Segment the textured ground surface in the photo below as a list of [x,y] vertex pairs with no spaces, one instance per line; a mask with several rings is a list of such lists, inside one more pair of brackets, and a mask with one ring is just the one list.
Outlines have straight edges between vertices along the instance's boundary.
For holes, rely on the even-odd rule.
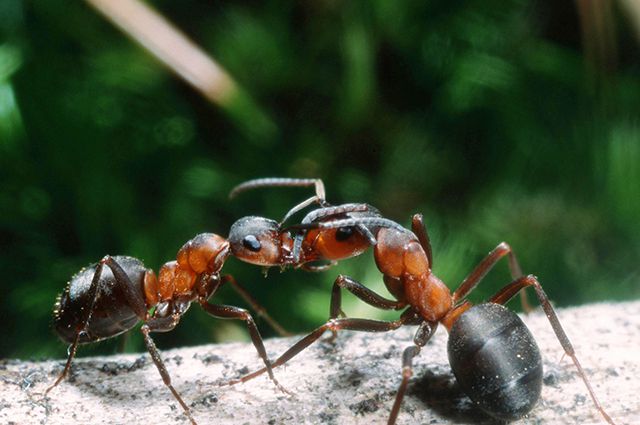
[[[261,377],[242,385],[220,388],[218,383],[260,366],[260,362],[251,345],[237,343],[205,346],[166,351],[163,355],[176,388],[190,406],[198,424],[382,424],[386,421],[400,378],[401,351],[411,342],[413,327],[386,334],[342,333],[335,346],[325,342],[317,343],[283,368],[276,369],[276,375],[282,384],[296,395],[289,396],[277,391],[267,378]],[[33,363],[15,360],[0,360],[0,424],[26,424],[167,423],[188,424],[179,407],[163,384],[147,353],[107,357],[78,358],[68,379],[43,398],[42,393],[64,366],[62,360]],[[600,399],[618,425],[640,424],[640,301],[618,304],[600,304],[560,310],[559,316]],[[417,359],[415,371],[397,424],[493,423],[462,394],[451,373],[446,360],[446,331],[441,328]],[[543,354],[545,370],[542,397],[536,408],[517,424],[589,424],[602,423],[570,361],[562,358],[562,352],[543,314],[538,312],[524,318],[537,340]],[[267,340],[266,344],[272,358],[281,353],[298,338]]]

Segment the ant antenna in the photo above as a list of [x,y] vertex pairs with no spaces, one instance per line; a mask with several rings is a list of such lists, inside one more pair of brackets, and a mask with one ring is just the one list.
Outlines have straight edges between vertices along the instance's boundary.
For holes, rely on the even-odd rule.
[[229,194],[230,200],[240,193],[252,189],[268,187],[304,187],[315,186],[315,195],[298,204],[289,210],[279,224],[280,226],[294,214],[312,204],[317,202],[320,206],[325,207],[330,206],[326,201],[326,194],[324,184],[321,179],[306,179],[270,177],[272,178],[262,178],[250,180],[242,183],[233,188]]
[[316,197],[320,203],[324,202],[326,197],[324,185],[321,179],[309,179],[289,178],[269,177],[250,180],[242,183],[234,187],[229,194],[229,198],[231,199],[238,195],[239,193],[257,188],[270,187],[304,187],[315,186]]

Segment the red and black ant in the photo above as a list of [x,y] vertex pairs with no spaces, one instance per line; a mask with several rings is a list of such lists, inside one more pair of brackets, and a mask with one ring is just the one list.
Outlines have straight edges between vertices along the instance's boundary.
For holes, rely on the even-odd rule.
[[[175,327],[192,302],[198,302],[207,313],[217,318],[245,320],[253,343],[272,381],[284,391],[275,378],[261,337],[254,320],[247,310],[233,306],[212,304],[208,301],[223,284],[230,283],[280,334],[285,332],[230,275],[220,275],[221,269],[230,254],[243,261],[264,266],[304,266],[308,263],[325,260],[333,261],[360,253],[372,243],[367,235],[368,231],[364,226],[355,225],[363,230],[363,234],[333,228],[316,232],[308,232],[304,240],[298,239],[298,252],[293,256],[294,238],[275,221],[261,217],[244,217],[232,225],[228,239],[212,233],[200,234],[184,244],[177,254],[177,259],[163,264],[157,276],[138,259],[125,256],[106,256],[99,262],[83,269],[74,275],[57,301],[54,310],[54,328],[62,340],[70,344],[66,365],[56,381],[46,390],[45,395],[61,382],[68,373],[79,344],[90,343],[117,336],[131,329],[141,321],[144,342],[165,384],[182,407],[186,416],[195,424],[188,407],[171,383],[170,376],[151,337],[151,332],[167,332]],[[313,215],[315,221],[331,217],[350,218],[360,215],[375,216],[369,207],[356,204],[335,207],[325,206]],[[318,184],[316,180],[280,179],[281,185],[294,186]],[[316,201],[313,199],[298,205],[291,210],[285,218]],[[347,249],[336,249],[343,244]],[[318,269],[309,265],[309,270]]]
[[[293,228],[307,232],[299,237],[304,239],[314,232],[365,226],[375,238],[374,257],[386,287],[396,300],[386,299],[350,277],[341,275],[334,282],[330,307],[330,320],[300,340],[271,364],[273,368],[284,364],[321,337],[327,329],[335,333],[342,329],[369,332],[382,332],[394,330],[405,325],[417,325],[418,329],[414,337],[414,344],[404,350],[402,360],[402,379],[387,424],[395,424],[412,371],[413,360],[433,335],[440,322],[449,331],[448,354],[450,365],[459,384],[472,401],[490,415],[501,420],[513,420],[521,417],[532,409],[539,399],[542,381],[542,364],[539,350],[532,335],[518,316],[503,305],[527,287],[533,287],[554,332],[565,352],[572,360],[589,393],[596,408],[608,423],[615,424],[599,402],[567,336],[547,296],[537,278],[532,275],[524,276],[510,246],[503,241],[482,260],[453,293],[431,270],[433,265],[431,246],[421,214],[413,215],[411,231],[392,221],[378,216],[369,217],[365,216],[325,220],[308,219]],[[473,306],[466,298],[498,261],[507,255],[513,281],[502,288],[485,303]],[[345,317],[341,307],[341,289],[346,289],[370,306],[387,310],[404,310],[399,319],[391,322]],[[230,385],[248,381],[269,370],[265,368],[226,383]]]

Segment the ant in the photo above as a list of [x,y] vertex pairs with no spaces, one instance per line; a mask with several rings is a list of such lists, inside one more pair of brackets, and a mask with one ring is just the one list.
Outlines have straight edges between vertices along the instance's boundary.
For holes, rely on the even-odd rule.
[[[97,263],[84,268],[71,278],[64,291],[57,299],[54,309],[54,329],[61,339],[70,344],[66,365],[56,381],[45,390],[45,396],[64,379],[69,372],[79,344],[92,343],[120,335],[142,322],[141,330],[146,347],[165,384],[178,402],[192,424],[196,424],[187,405],[172,384],[170,376],[150,335],[153,332],[168,332],[175,328],[192,303],[196,302],[210,315],[217,318],[245,320],[251,339],[271,379],[280,390],[287,392],[274,377],[264,344],[254,320],[247,310],[233,306],[212,304],[208,301],[224,284],[229,283],[280,334],[286,333],[231,275],[219,275],[227,257],[232,255],[245,262],[265,266],[291,266],[303,267],[308,263],[323,260],[334,261],[363,252],[372,242],[367,228],[358,224],[353,227],[361,229],[362,234],[344,229],[332,229],[316,232],[314,237],[309,231],[305,240],[298,239],[297,252],[293,257],[294,240],[288,231],[282,229],[280,224],[267,218],[253,216],[241,218],[232,225],[228,239],[212,233],[202,233],[185,243],[178,252],[176,260],[165,263],[157,275],[136,258],[125,256],[105,256]],[[314,221],[333,217],[348,218],[360,215],[376,216],[369,206],[355,204],[333,207],[326,205],[312,215]],[[316,191],[322,193],[321,181],[300,179],[278,179],[282,185],[293,186],[316,185]],[[299,210],[313,203],[315,199],[300,203],[287,213],[285,220]],[[342,244],[348,249],[335,250]],[[309,265],[308,270],[321,269]]]
[[[375,263],[382,274],[385,286],[395,299],[386,299],[349,276],[339,275],[333,284],[329,320],[296,343],[271,364],[273,368],[284,364],[320,338],[328,329],[335,335],[340,330],[375,332],[391,331],[406,325],[418,325],[412,344],[404,350],[402,358],[402,379],[388,421],[389,425],[395,424],[411,376],[413,360],[434,334],[439,323],[449,331],[448,354],[450,366],[459,384],[472,401],[492,417],[506,421],[519,419],[533,409],[540,396],[542,381],[542,363],[539,350],[533,337],[520,318],[503,305],[528,287],[533,287],[552,328],[566,355],[571,358],[595,406],[606,422],[615,424],[599,402],[577,357],[574,349],[538,279],[532,275],[523,275],[512,248],[503,241],[484,258],[452,293],[446,285],[432,273],[433,260],[429,237],[421,214],[413,215],[411,231],[381,216],[363,216],[324,220],[316,220],[312,211],[301,224],[290,227],[304,233],[297,238],[304,238],[311,233],[344,228],[367,227],[375,237],[374,252]],[[513,280],[484,303],[473,306],[466,298],[500,259],[507,256]],[[341,292],[344,288],[369,305],[383,310],[404,310],[399,319],[391,322],[356,318],[346,318],[341,307]],[[264,368],[225,383],[229,385],[246,382],[269,370]]]

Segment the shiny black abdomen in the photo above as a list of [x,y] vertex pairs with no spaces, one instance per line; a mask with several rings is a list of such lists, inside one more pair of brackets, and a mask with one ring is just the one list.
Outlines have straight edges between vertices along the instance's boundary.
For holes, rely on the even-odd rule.
[[[116,281],[109,266],[104,266],[100,280],[101,291],[85,333],[80,336],[80,343],[92,342],[119,335],[135,326],[139,319],[129,305],[121,288],[116,285]],[[80,327],[84,309],[90,307],[89,290],[97,264],[92,264],[73,276],[56,304],[54,314],[54,327],[60,338],[66,342],[71,343],[75,337],[76,331]],[[146,269],[141,261],[131,257],[120,256],[113,257],[127,274],[136,291],[143,297],[143,282]]]
[[542,381],[542,366],[540,353],[536,343],[528,329],[516,314],[502,305],[487,303],[475,306],[462,314],[451,329],[448,344],[449,362],[458,382],[467,395],[481,408],[492,416],[504,420],[513,420],[521,417],[530,411],[539,399]]

